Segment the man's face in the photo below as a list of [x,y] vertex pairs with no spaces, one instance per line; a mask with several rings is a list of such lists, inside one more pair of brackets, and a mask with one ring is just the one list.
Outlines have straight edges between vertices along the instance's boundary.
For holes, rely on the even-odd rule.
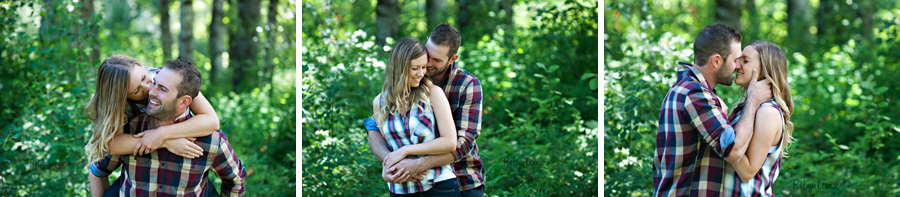
[[432,77],[444,74],[447,70],[451,61],[451,57],[448,56],[449,48],[448,46],[439,46],[432,42],[429,38],[425,46],[429,57],[427,67],[427,72],[429,77]]
[[146,113],[150,116],[155,118],[164,120],[172,118],[177,115],[177,106],[179,102],[177,86],[182,80],[182,76],[168,69],[163,69],[155,78],[155,84],[151,89],[149,93],[149,102],[146,109]]
[[724,62],[716,72],[715,74],[716,82],[723,85],[728,86],[732,85],[734,77],[732,75],[735,70],[741,68],[740,59],[741,55],[740,42],[732,42],[730,46],[730,53],[728,57],[724,57]]

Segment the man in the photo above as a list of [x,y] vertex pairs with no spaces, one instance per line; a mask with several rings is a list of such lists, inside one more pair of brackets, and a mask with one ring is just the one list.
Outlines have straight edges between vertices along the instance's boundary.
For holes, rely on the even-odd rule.
[[[433,29],[426,43],[426,47],[429,59],[426,68],[431,81],[443,89],[450,103],[455,125],[458,141],[456,150],[450,153],[439,155],[429,155],[424,157],[403,159],[388,170],[393,172],[390,177],[390,182],[399,183],[408,180],[397,180],[404,171],[412,175],[417,175],[427,169],[452,164],[456,176],[459,183],[462,196],[483,196],[485,179],[483,166],[476,143],[476,140],[480,134],[482,115],[482,89],[479,81],[475,76],[456,66],[455,62],[458,58],[457,52],[461,42],[460,36],[457,30],[445,22]],[[381,160],[391,152],[387,147],[385,140],[373,119],[365,119],[364,122],[368,131],[368,137],[369,145],[376,157]],[[422,176],[416,176],[415,179],[422,180]]]
[[[732,28],[719,23],[702,28],[694,43],[694,62],[697,66],[679,62],[678,79],[668,93],[662,105],[659,117],[656,149],[653,166],[654,180],[654,196],[719,196],[722,188],[725,161],[736,162],[743,158],[752,136],[754,118],[743,118],[734,127],[728,122],[725,112],[727,108],[714,92],[717,84],[728,86],[732,84],[734,70],[741,67],[740,61],[741,53],[741,34]],[[747,91],[749,96],[746,106],[744,117],[754,117],[759,105],[772,97],[768,79],[750,83]],[[757,70],[752,70],[752,78],[757,78]]]
[[[105,195],[128,196],[197,196],[218,195],[206,175],[212,170],[222,181],[221,196],[241,196],[244,190],[243,181],[246,174],[241,162],[232,149],[224,133],[220,129],[208,136],[197,138],[194,142],[202,148],[202,155],[191,160],[174,154],[165,149],[160,149],[142,156],[135,155],[107,156],[102,160],[92,163],[90,180],[93,194],[97,196],[104,191],[109,184],[107,176],[121,166],[125,165],[116,183],[118,191],[107,191]],[[168,60],[155,79],[156,82],[150,91],[150,102],[145,110],[146,114],[134,117],[125,126],[125,133],[133,135],[148,130],[185,121],[192,117],[188,106],[198,94],[202,84],[200,72],[192,62],[183,60]]]

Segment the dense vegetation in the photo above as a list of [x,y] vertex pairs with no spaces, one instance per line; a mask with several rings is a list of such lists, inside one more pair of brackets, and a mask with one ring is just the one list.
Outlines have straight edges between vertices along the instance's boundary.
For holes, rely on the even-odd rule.
[[[447,0],[438,10],[447,11],[439,20],[458,28],[463,38],[457,65],[478,77],[482,85],[484,98],[482,132],[477,142],[486,172],[486,196],[528,195],[533,196],[592,196],[597,194],[598,124],[597,76],[599,27],[597,23],[599,10],[597,1],[469,1]],[[402,37],[411,36],[424,42],[434,26],[426,22],[426,13],[432,13],[424,1],[402,1],[399,33],[386,39],[384,47],[377,45],[376,0],[351,1],[306,1],[300,6],[303,12],[302,80],[302,175],[303,194],[312,196],[386,196],[390,193],[380,175],[382,167],[369,149],[362,120],[372,115],[372,100],[380,91],[391,44]],[[465,10],[459,9],[463,3],[469,3]]]
[[[894,102],[900,97],[896,75],[900,61],[898,31],[900,27],[897,1],[797,1],[750,0],[735,13],[739,19],[744,45],[753,40],[767,40],[780,46],[788,58],[789,81],[796,110],[791,118],[795,125],[794,136],[797,140],[789,150],[790,157],[784,159],[781,173],[775,183],[775,195],[808,196],[900,196],[900,161],[900,142],[896,135],[900,134],[900,114]],[[693,58],[691,43],[701,28],[716,21],[713,16],[718,8],[714,2],[678,1],[605,1],[604,6],[604,57],[605,73],[604,150],[605,194],[613,196],[641,196],[652,195],[653,176],[651,172],[660,105],[666,93],[675,80],[676,61],[691,62]],[[718,86],[717,93],[728,105],[738,101],[740,94],[736,86]]]
[[[193,19],[180,18],[181,3],[155,4],[159,1],[110,1],[103,3],[90,0],[72,1],[0,1],[0,106],[0,196],[89,196],[88,173],[84,148],[94,127],[84,115],[83,109],[95,91],[96,71],[102,59],[113,54],[129,55],[148,66],[160,67],[165,60],[177,57],[191,57],[202,72],[204,85],[201,90],[210,101],[220,117],[220,128],[226,133],[233,148],[250,174],[245,178],[246,193],[255,195],[290,196],[295,192],[295,117],[296,103],[295,86],[296,38],[294,5],[284,2],[277,4],[264,3],[255,12],[274,20],[242,22],[255,28],[238,28],[238,10],[235,2],[224,5],[224,28],[230,29],[227,34],[221,30],[219,35],[208,30],[214,2],[221,6],[221,0],[193,1]],[[226,63],[212,61],[210,45],[230,46],[251,45],[259,50],[258,56],[223,55]],[[172,43],[171,38],[182,29],[177,23],[193,29],[193,37]],[[244,75],[236,87],[231,82],[239,67],[260,74]],[[256,32],[253,42],[234,43],[248,32]],[[183,53],[173,50],[185,45],[181,42],[193,42],[193,49]],[[159,25],[169,28],[169,23],[160,24],[161,18],[172,23],[170,32],[161,32]],[[211,35],[237,37],[210,42]],[[221,181],[210,172],[211,179],[218,185]],[[170,36],[167,47],[165,43],[165,36]],[[118,176],[116,171],[110,178],[114,180]],[[221,72],[210,72],[217,67]]]

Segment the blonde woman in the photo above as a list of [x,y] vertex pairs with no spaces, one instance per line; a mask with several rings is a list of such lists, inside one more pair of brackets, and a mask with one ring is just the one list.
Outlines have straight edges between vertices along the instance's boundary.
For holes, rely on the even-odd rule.
[[[756,118],[753,133],[749,146],[742,158],[736,162],[725,165],[725,170],[723,182],[724,196],[773,196],[772,187],[780,172],[782,157],[787,157],[786,148],[792,144],[793,140],[792,133],[794,126],[790,119],[794,109],[787,77],[788,73],[786,59],[781,49],[773,43],[757,40],[749,43],[743,51],[741,59],[741,68],[737,70],[735,82],[745,90],[751,81],[768,79],[771,84],[773,98],[759,106],[755,117],[741,117],[748,95],[743,95],[729,117],[732,124],[736,124],[740,118]],[[759,70],[758,79],[752,79],[748,72],[754,69]]]
[[[404,169],[397,169],[392,166],[407,156],[435,155],[449,153],[456,148],[455,128],[448,100],[444,95],[441,88],[432,84],[429,78],[425,76],[428,59],[425,46],[418,40],[410,37],[406,37],[398,41],[393,47],[385,73],[385,79],[382,91],[373,101],[374,118],[391,152],[383,158],[383,167],[382,178],[387,182],[392,196],[460,196],[457,180],[450,165],[441,166],[423,171],[425,180],[410,179],[410,173]],[[409,180],[397,183],[390,182],[389,174],[402,177],[397,180]]]
[[191,138],[209,135],[219,128],[218,117],[209,102],[201,93],[190,105],[190,110],[195,113],[194,117],[184,122],[151,130],[132,136],[123,133],[124,126],[130,118],[142,114],[149,101],[149,89],[154,83],[154,78],[161,68],[149,68],[142,65],[133,58],[122,55],[114,55],[105,59],[101,64],[97,72],[96,91],[85,109],[86,114],[93,124],[93,133],[86,147],[88,158],[88,165],[103,158],[106,154],[115,155],[125,155],[130,154],[139,155],[148,154],[158,148],[164,148],[173,153],[188,158],[198,157],[202,151],[198,145],[192,143]]

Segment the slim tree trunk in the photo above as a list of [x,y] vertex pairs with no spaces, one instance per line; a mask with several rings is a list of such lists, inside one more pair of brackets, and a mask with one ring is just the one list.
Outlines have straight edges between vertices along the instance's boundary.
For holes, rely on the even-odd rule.
[[164,60],[168,60],[171,59],[172,49],[171,50],[172,42],[172,34],[170,28],[171,20],[170,22],[169,7],[171,4],[171,0],[159,0],[158,8],[161,18],[160,16],[161,42]]
[[234,91],[241,92],[257,85],[258,79],[257,69],[255,69],[256,56],[258,53],[257,43],[258,39],[257,34],[256,27],[258,27],[261,6],[259,0],[238,0],[238,16],[240,23],[239,28],[235,30],[236,36],[235,40],[233,40],[235,48],[234,53],[229,53],[230,60],[229,67],[234,67],[232,82]]
[[376,37],[376,43],[380,46],[384,46],[386,43],[386,37],[395,37],[399,33],[400,27],[400,9],[398,0],[378,0],[376,8],[376,25],[378,29]]
[[85,24],[88,24],[87,32],[80,32],[83,34],[88,34],[88,39],[84,41],[86,43],[82,43],[81,49],[87,48],[89,46],[90,50],[89,60],[92,64],[97,63],[99,66],[99,59],[100,49],[96,31],[97,29],[96,25],[91,21],[93,20],[92,15],[94,12],[94,5],[93,0],[81,0],[82,5],[79,9],[80,11],[81,17],[85,22]]
[[446,13],[448,9],[446,6],[446,0],[426,0],[426,7],[427,23],[428,27],[427,28],[429,31],[434,28],[438,26],[439,24],[447,22],[446,19]]
[[223,4],[223,0],[213,0],[212,19],[209,30],[210,34],[209,41],[209,48],[211,64],[210,74],[209,78],[211,83],[216,83],[216,79],[222,66],[222,54],[225,49],[223,35],[225,30],[222,20],[224,16]]
[[[266,31],[267,49],[265,59],[266,64],[264,70],[266,83],[271,83],[273,79],[274,71],[274,63],[272,59],[274,58],[277,52],[276,41],[277,18],[278,13],[277,8],[279,1],[277,0],[270,0],[267,15],[268,20],[267,25],[269,27]],[[270,93],[272,93],[272,89],[270,89]]]
[[193,56],[193,0],[181,0],[181,27],[179,53],[179,58],[187,60],[194,61]]
[[458,0],[456,3],[458,4],[458,8],[456,21],[457,23],[456,27],[458,31],[463,32],[466,28],[469,22],[470,14],[468,10],[468,4],[470,0]]
[[715,17],[715,21],[722,23],[735,29],[739,31],[741,30],[740,18],[741,18],[741,0],[716,0]]

